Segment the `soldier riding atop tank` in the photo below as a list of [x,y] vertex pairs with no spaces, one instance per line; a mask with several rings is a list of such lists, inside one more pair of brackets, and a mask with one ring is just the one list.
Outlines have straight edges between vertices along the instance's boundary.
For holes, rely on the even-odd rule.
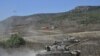
[[69,51],[69,48],[65,46],[67,45],[63,45],[62,42],[59,42],[55,41],[55,44],[54,42],[52,46],[46,46],[46,50],[49,51]]

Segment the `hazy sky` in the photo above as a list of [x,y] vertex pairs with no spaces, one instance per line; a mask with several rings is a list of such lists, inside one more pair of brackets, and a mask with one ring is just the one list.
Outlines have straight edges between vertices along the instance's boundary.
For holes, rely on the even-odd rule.
[[100,0],[0,0],[0,20],[4,20],[6,18],[10,16],[17,15],[29,15],[39,13],[49,13],[62,12],[70,10],[77,6],[84,5],[99,6],[100,6]]

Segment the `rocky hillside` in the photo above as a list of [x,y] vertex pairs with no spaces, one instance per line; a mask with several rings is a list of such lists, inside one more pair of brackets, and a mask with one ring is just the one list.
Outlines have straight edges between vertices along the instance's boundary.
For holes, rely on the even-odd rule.
[[28,35],[32,34],[34,35],[41,34],[39,35],[44,34],[46,33],[43,33],[43,30],[52,30],[56,31],[54,32],[59,31],[67,33],[76,32],[92,31],[96,31],[100,30],[100,6],[79,6],[67,12],[55,13],[44,13],[26,16],[12,16],[3,21],[0,22],[0,35],[6,35],[10,33],[20,32],[20,33],[24,35]]

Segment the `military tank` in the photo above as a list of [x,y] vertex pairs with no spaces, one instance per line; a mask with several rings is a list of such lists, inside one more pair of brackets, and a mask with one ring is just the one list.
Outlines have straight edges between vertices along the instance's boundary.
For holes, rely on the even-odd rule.
[[[45,47],[46,52],[40,52],[40,53],[36,54],[36,56],[80,56],[80,50],[70,50],[70,47],[80,42],[80,41],[77,41],[73,39],[70,39],[70,40],[67,39],[66,41],[64,40],[64,41],[61,41],[59,42],[59,41],[56,41],[51,45],[50,46],[47,46]],[[70,42],[68,43],[68,42]],[[69,44],[70,43],[70,45]],[[71,44],[73,44],[71,45]],[[67,43],[66,43],[67,42]]]

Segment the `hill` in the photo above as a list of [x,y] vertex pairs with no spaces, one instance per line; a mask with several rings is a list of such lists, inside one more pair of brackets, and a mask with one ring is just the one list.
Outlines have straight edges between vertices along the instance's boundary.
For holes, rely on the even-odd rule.
[[[0,22],[0,36],[3,37],[1,36],[5,37],[3,36],[7,37],[6,36],[8,37],[10,34],[18,32],[24,36],[22,37],[29,37],[27,38],[31,37],[35,39],[36,39],[38,39],[34,37],[36,36],[40,36],[56,34],[69,33],[83,32],[86,31],[99,31],[100,29],[100,6],[79,6],[67,12],[53,13],[44,13],[32,15],[24,16],[12,16],[3,21]],[[44,39],[48,40],[47,39],[47,38],[44,37]],[[50,39],[53,40],[50,38],[48,38],[49,41]],[[36,41],[38,40],[34,40]]]

